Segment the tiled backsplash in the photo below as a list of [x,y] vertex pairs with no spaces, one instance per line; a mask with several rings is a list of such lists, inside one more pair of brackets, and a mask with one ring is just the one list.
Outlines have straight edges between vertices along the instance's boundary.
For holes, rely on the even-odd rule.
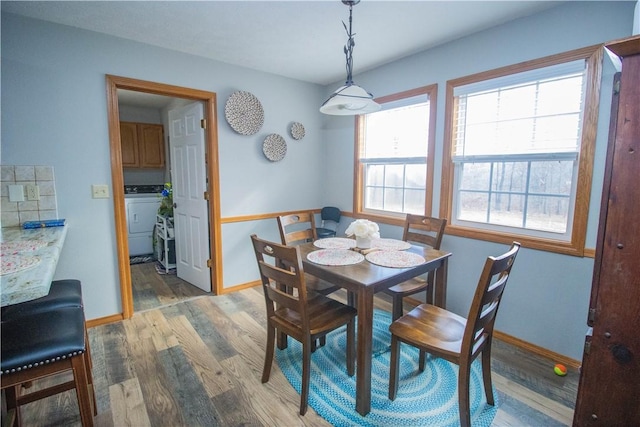
[[[54,171],[52,166],[10,166],[2,165],[0,178],[1,218],[1,227],[17,227],[26,221],[34,221],[58,218]],[[10,203],[8,185],[23,185],[25,193],[24,201]],[[39,201],[28,201],[26,195],[26,186],[30,184],[36,184],[39,189]]]

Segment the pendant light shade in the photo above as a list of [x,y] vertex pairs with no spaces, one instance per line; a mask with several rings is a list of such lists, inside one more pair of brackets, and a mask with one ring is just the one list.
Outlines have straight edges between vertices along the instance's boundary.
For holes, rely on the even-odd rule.
[[373,100],[373,95],[361,87],[353,83],[352,77],[353,61],[353,48],[355,44],[352,31],[352,6],[356,4],[361,0],[342,0],[342,3],[349,6],[349,28],[343,23],[348,36],[348,40],[344,48],[346,60],[347,79],[344,86],[339,88],[324,102],[320,108],[321,113],[332,115],[356,115],[374,112],[380,110],[382,107]]
[[373,100],[373,96],[360,86],[353,84],[338,88],[327,100],[320,108],[320,112],[331,115],[352,115],[363,114],[378,111],[382,107]]

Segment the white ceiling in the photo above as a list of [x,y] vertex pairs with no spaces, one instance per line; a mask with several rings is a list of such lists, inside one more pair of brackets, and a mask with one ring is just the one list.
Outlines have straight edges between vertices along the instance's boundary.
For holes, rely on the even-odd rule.
[[[299,1],[1,1],[2,11],[103,33],[300,80],[324,85],[341,81],[346,75],[343,48],[347,37],[341,21],[348,23],[348,7],[338,0]],[[364,0],[353,8],[353,30],[355,34],[354,75],[409,55],[468,35],[490,27],[556,6],[563,1],[440,1],[398,0],[392,1]]]

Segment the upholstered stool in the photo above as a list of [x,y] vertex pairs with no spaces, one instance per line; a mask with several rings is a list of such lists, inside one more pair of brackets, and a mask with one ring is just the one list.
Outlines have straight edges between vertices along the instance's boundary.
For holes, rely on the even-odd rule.
[[[86,354],[88,349],[84,315],[82,307],[64,307],[15,317],[3,319],[1,325],[2,340],[0,350],[1,358],[0,362],[1,388],[6,391],[7,410],[15,410],[16,420],[20,425],[19,406],[31,402],[72,389],[76,390],[82,426],[93,426],[92,400],[95,412],[95,396],[90,396],[91,373]],[[70,381],[26,394],[21,394],[23,383],[32,381],[70,370],[74,378]]]
[[81,284],[80,280],[70,279],[52,281],[49,292],[46,296],[32,300],[20,303],[2,307],[1,312],[1,316],[2,320],[15,318],[19,316],[27,315],[64,307],[83,307]]

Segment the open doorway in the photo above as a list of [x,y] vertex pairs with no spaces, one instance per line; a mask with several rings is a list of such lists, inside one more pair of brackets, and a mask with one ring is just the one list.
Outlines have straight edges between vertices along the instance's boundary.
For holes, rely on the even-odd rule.
[[212,294],[218,294],[221,281],[221,255],[219,239],[220,233],[219,180],[216,119],[216,97],[214,93],[144,81],[107,75],[109,125],[114,205],[122,302],[123,318],[130,318],[134,311],[131,273],[129,263],[129,247],[125,200],[125,182],[123,168],[123,152],[121,143],[120,128],[119,93],[124,97],[138,93],[157,95],[175,100],[197,101],[202,104],[204,120],[204,159],[207,187],[203,195],[206,205],[205,216],[208,216],[208,240],[210,258],[205,263],[210,279]]

